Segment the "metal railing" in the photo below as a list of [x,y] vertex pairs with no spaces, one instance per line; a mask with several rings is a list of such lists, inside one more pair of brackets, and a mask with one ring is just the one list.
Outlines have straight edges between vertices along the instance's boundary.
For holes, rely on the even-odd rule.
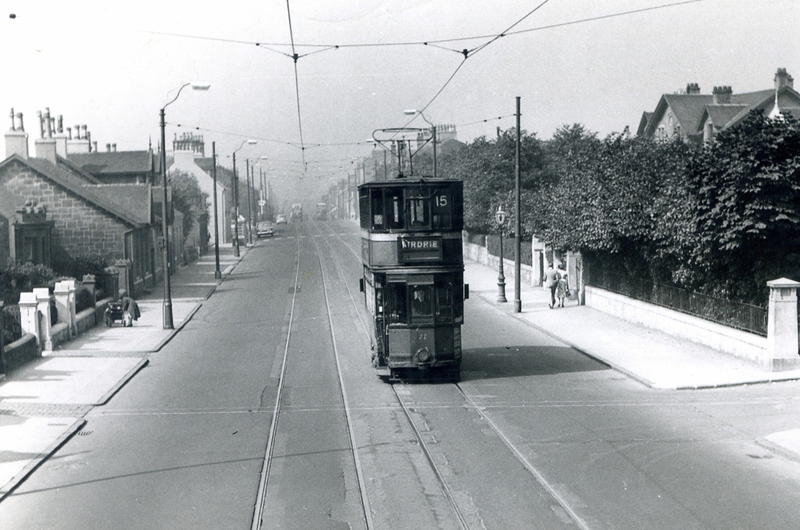
[[652,304],[664,307],[726,326],[767,337],[768,308],[741,303],[702,294],[675,287],[629,277],[625,275],[605,271],[600,268],[586,266],[586,284]]

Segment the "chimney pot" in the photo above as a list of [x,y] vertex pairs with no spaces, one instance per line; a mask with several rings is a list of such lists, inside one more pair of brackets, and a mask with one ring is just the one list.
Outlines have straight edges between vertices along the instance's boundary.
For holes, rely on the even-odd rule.
[[111,145],[112,144],[108,143],[106,145],[107,152],[111,152]]
[[775,90],[779,90],[787,86],[790,88],[793,88],[793,77],[789,74],[785,68],[779,68],[776,73],[774,78],[775,86]]
[[732,89],[730,86],[714,86],[712,93],[713,99],[713,103],[718,105],[731,103]]

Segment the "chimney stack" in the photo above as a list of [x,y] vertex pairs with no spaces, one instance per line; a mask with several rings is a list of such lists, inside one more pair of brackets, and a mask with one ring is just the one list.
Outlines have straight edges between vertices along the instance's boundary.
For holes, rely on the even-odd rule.
[[774,78],[775,86],[776,91],[788,86],[789,88],[793,88],[793,77],[789,74],[785,68],[779,68],[776,73]]
[[67,146],[68,145],[67,136],[64,130],[63,123],[63,116],[60,114],[55,122],[55,133],[54,137],[56,141],[56,151],[59,156],[66,158],[68,153]]
[[729,86],[715,86],[712,91],[713,99],[713,103],[716,105],[731,104],[732,88]]
[[[16,154],[24,159],[28,159],[28,136],[24,129],[22,112],[15,114],[13,107],[10,112],[11,122],[11,129],[5,134],[6,148],[6,158]],[[18,117],[19,124],[14,120]]]
[[45,108],[45,113],[37,112],[40,119],[41,138],[35,141],[36,158],[44,159],[49,161],[54,164],[57,164],[56,141],[52,136],[51,120],[49,108]]
[[699,95],[700,93],[700,88],[698,84],[696,83],[688,83],[686,89],[686,94],[691,95]]

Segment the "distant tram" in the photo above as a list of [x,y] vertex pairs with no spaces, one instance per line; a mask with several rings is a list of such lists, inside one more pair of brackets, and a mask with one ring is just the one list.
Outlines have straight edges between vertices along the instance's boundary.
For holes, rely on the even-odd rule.
[[316,204],[315,219],[323,221],[327,219],[328,212],[328,208],[327,203],[321,202]]
[[380,377],[389,381],[424,378],[459,380],[462,355],[461,342],[461,327],[464,317],[464,300],[468,295],[468,288],[463,281],[464,269],[462,251],[463,206],[463,186],[460,180],[401,178],[396,180],[370,182],[358,186],[361,232],[363,275],[360,288],[365,294],[365,304],[373,318],[374,339],[372,361]]
[[303,207],[301,203],[292,204],[290,218],[292,222],[299,222],[303,221]]

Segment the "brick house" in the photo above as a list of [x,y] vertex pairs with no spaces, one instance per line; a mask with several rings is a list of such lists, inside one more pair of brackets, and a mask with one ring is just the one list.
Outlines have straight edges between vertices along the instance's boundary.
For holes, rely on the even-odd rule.
[[17,115],[20,122],[18,126],[12,117],[12,129],[5,134],[7,158],[0,163],[0,263],[31,261],[52,267],[56,272],[71,260],[80,256],[102,256],[108,265],[115,265],[118,260],[128,260],[127,285],[120,286],[135,294],[153,286],[161,272],[160,261],[156,259],[157,237],[153,204],[153,188],[150,183],[106,184],[57,153],[59,137],[54,137],[48,120],[46,132],[42,126],[42,137],[35,142],[36,156],[28,156],[28,136],[22,124],[21,115]]
[[753,110],[758,110],[769,116],[787,113],[800,118],[800,95],[793,87],[793,79],[784,68],[779,68],[775,74],[773,87],[759,91],[735,94],[730,86],[715,86],[711,94],[701,94],[699,84],[689,83],[683,93],[662,95],[654,112],[644,112],[639,124],[637,135],[648,138],[663,139],[678,137],[684,140],[699,143],[710,141],[719,132],[734,126],[743,120]]

